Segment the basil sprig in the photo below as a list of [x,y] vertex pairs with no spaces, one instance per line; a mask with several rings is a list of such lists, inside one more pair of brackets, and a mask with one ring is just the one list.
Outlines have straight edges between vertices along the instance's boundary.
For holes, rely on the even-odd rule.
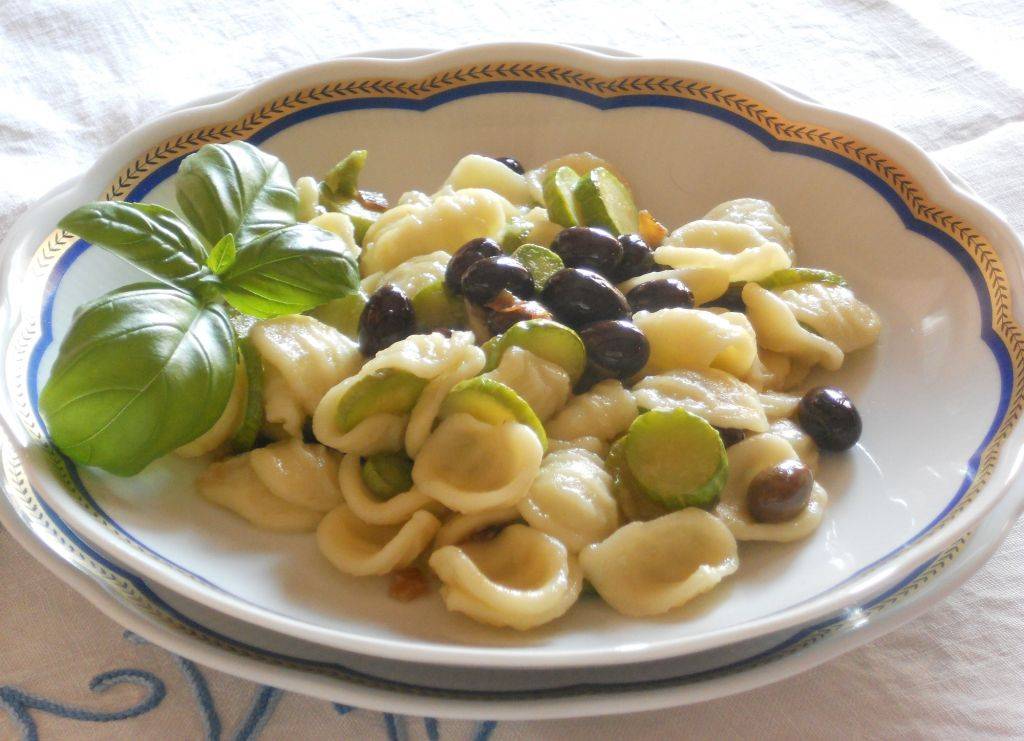
[[223,302],[257,319],[302,312],[359,289],[359,270],[336,235],[296,220],[298,198],[285,167],[279,160],[244,142],[208,145],[184,160],[178,172],[176,195],[185,220],[169,209],[149,204],[118,202],[90,203],[70,213],[60,223],[61,227],[123,258],[162,283],[134,285],[117,290],[81,308],[62,343],[48,382],[40,395],[40,410],[54,445],[72,460],[124,476],[136,474],[154,460],[199,437],[213,426],[226,407],[234,385],[239,356],[238,339]]

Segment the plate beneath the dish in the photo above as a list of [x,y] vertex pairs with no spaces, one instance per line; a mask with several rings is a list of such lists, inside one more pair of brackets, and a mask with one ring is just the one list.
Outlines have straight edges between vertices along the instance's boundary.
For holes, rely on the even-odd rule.
[[[813,105],[731,70],[679,60],[619,59],[561,46],[488,45],[405,60],[347,59],[288,72],[226,101],[173,113],[126,136],[78,183],[32,212],[7,239],[16,254],[6,270],[5,343],[9,340],[2,414],[29,477],[47,503],[90,542],[145,576],[195,601],[256,625],[348,651],[434,663],[492,666],[567,666],[651,660],[710,649],[805,624],[901,580],[962,536],[995,503],[1016,473],[1021,374],[1020,337],[1007,297],[1020,289],[1019,242],[997,217],[957,188],[914,145],[871,123]],[[35,400],[76,305],[135,278],[133,271],[106,254],[51,229],[63,211],[102,195],[169,204],[179,159],[207,141],[246,138],[284,159],[293,177],[321,173],[355,145],[372,152],[364,180],[389,194],[440,184],[453,162],[466,152],[512,153],[530,165],[567,151],[589,149],[614,162],[632,184],[640,202],[672,227],[698,217],[718,202],[745,195],[769,199],[793,228],[801,262],[839,271],[883,318],[886,327],[877,349],[854,356],[833,380],[856,399],[866,423],[862,444],[848,456],[826,459],[819,478],[832,495],[825,522],[811,538],[793,545],[743,544],[740,571],[714,592],[664,619],[625,619],[597,602],[583,602],[561,621],[529,634],[495,631],[446,612],[437,598],[400,606],[386,596],[385,580],[360,580],[339,575],[318,555],[313,538],[257,533],[242,522],[198,499],[190,489],[195,464],[168,460],[133,480],[119,480],[52,460],[43,447]]]

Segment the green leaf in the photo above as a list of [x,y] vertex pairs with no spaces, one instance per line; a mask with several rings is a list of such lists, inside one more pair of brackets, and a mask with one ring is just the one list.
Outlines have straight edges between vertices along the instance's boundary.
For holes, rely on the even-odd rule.
[[358,179],[364,167],[368,154],[366,150],[354,150],[332,168],[325,178],[323,182],[333,199],[338,200],[352,199],[356,197],[358,192]]
[[53,443],[66,455],[80,464],[99,467],[120,476],[134,475],[156,459],[203,434],[217,421],[227,404],[234,382],[237,351],[235,336],[222,306],[202,305],[195,297],[173,288],[148,284],[113,292],[82,308],[63,342],[50,377],[40,397],[40,409]]
[[206,248],[202,240],[187,223],[167,208],[152,204],[112,201],[89,203],[67,214],[60,222],[60,227],[91,243],[110,251],[161,281],[188,288],[194,287],[205,273]]
[[298,197],[285,166],[280,160],[245,142],[237,141],[226,144],[208,144],[183,160],[175,181],[177,200],[184,214],[211,245],[217,242],[226,234],[233,233],[237,243],[243,245],[262,234],[296,222]]
[[217,275],[223,274],[235,261],[237,253],[234,237],[231,233],[228,233],[213,247],[206,262],[207,266]]
[[241,248],[233,265],[222,276],[222,295],[235,309],[259,318],[265,318],[307,311],[332,299],[344,296],[359,289],[359,272],[354,262],[344,251],[344,245],[336,235],[309,224],[300,223],[270,232]]

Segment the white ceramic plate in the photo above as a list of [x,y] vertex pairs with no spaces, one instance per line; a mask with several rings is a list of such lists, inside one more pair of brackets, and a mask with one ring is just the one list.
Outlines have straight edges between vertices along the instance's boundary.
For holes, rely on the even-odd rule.
[[262,683],[368,709],[409,714],[484,719],[536,719],[634,712],[704,701],[763,686],[814,667],[890,631],[933,606],[977,570],[1005,538],[1024,505],[1024,488],[1004,498],[976,530],[918,569],[899,584],[834,617],[806,627],[676,659],[606,667],[541,670],[486,670],[416,664],[371,658],[330,649],[259,628],[211,610],[150,583],[91,549],[29,490],[5,448],[5,498],[0,498],[0,523],[43,564],[117,622],[162,647],[216,669]]
[[[1017,472],[1021,432],[1013,427],[1022,403],[1020,337],[1008,300],[1021,287],[1020,244],[1000,218],[951,184],[919,148],[875,124],[814,105],[737,72],[695,62],[617,58],[553,45],[488,45],[405,60],[348,59],[295,70],[230,99],[174,113],[125,136],[77,185],[48,199],[9,234],[4,321],[7,350],[2,416],[31,479],[48,503],[84,537],[152,581],[241,620],[333,647],[378,656],[477,666],[566,666],[650,660],[701,651],[805,624],[894,584],[955,541],[996,504]],[[621,167],[646,206],[671,225],[697,217],[719,201],[746,194],[770,199],[793,226],[803,261],[842,272],[887,323],[878,350],[855,357],[835,380],[853,393],[867,422],[863,443],[852,455],[827,461],[820,478],[833,495],[826,521],[813,537],[796,545],[744,545],[738,576],[685,611],[660,620],[623,619],[597,603],[583,604],[549,628],[525,636],[494,631],[445,613],[437,599],[396,608],[379,581],[346,579],[321,561],[308,537],[262,535],[193,497],[185,464],[158,466],[139,480],[119,481],[53,464],[44,452],[34,401],[75,305],[134,278],[131,271],[109,256],[49,230],[65,210],[102,195],[168,202],[173,171],[181,158],[204,142],[245,136],[283,157],[294,175],[321,172],[354,145],[372,150],[366,181],[390,193],[439,183],[454,160],[464,152],[514,153],[529,164],[572,149],[597,151]]]

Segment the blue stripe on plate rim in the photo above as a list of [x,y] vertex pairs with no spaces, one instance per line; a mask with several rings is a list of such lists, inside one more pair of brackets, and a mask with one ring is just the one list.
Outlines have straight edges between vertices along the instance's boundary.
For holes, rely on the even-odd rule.
[[[655,94],[608,98],[547,83],[524,81],[499,81],[478,83],[443,91],[424,99],[410,99],[386,97],[335,101],[287,113],[247,138],[252,144],[260,144],[283,129],[309,119],[343,111],[383,108],[423,111],[466,97],[499,93],[533,93],[565,98],[603,110],[626,107],[661,107],[690,111],[715,118],[742,130],[772,150],[808,156],[840,168],[864,182],[883,197],[900,218],[905,227],[937,244],[953,257],[968,275],[975,290],[983,318],[993,314],[985,278],[968,253],[950,236],[935,227],[916,218],[894,190],[878,175],[835,153],[804,143],[778,140],[761,128],[738,114],[702,101]],[[961,500],[972,484],[983,452],[993,439],[1007,412],[1013,386],[1013,367],[1010,353],[990,324],[982,322],[981,338],[993,353],[1000,372],[1000,395],[993,421],[983,439],[964,467],[965,475],[955,494],[940,513],[914,536],[876,561],[862,568],[820,593],[782,609],[789,610],[828,594],[875,569],[939,525]],[[31,352],[27,378],[30,404],[40,427],[46,429],[38,409],[38,374],[42,356],[53,341],[52,318],[54,299],[60,283],[70,266],[90,245],[83,240],[77,240],[60,257],[47,279],[40,318],[40,335]],[[138,540],[107,513],[92,496],[82,481],[73,462],[61,455],[77,491],[105,525],[113,528],[137,548],[187,576],[240,601],[269,612],[274,612],[226,589],[185,568]],[[125,199],[138,202],[160,183],[175,174],[181,161],[180,157],[162,165],[142,179]]]

